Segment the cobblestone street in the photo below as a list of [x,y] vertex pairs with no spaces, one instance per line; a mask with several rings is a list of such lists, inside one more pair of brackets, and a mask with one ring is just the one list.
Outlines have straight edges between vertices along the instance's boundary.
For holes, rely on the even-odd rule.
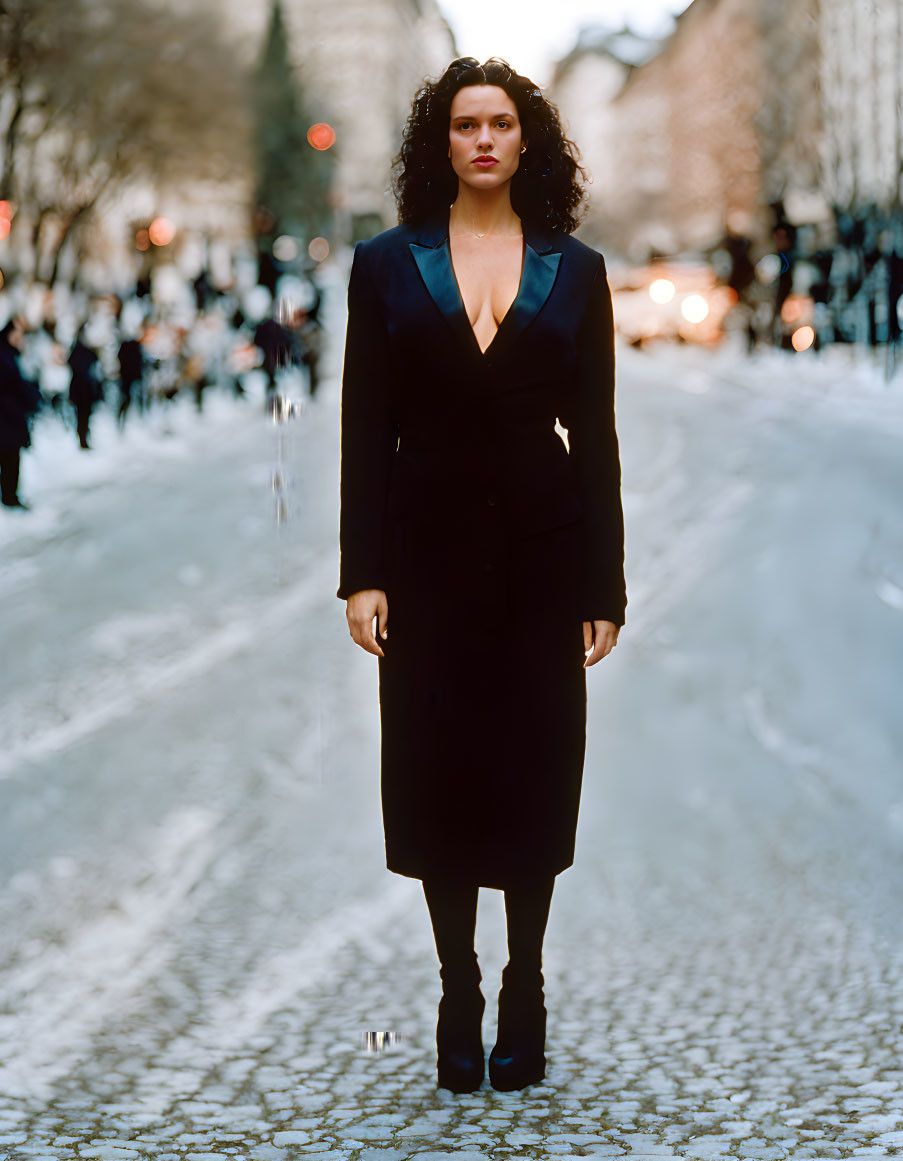
[[[293,517],[285,530],[273,527],[265,481],[277,438],[262,416],[224,412],[184,436],[188,448],[59,510],[52,525],[4,544],[4,622],[18,668],[2,677],[0,1057],[0,1158],[283,1159],[307,1156],[365,1161],[565,1157],[832,1158],[903,1155],[903,795],[899,701],[903,636],[903,544],[899,529],[903,408],[889,397],[842,404],[804,383],[779,383],[691,352],[671,364],[625,350],[619,388],[630,606],[617,649],[590,672],[588,751],[575,865],[557,880],[544,952],[548,1020],[548,1079],[521,1092],[455,1095],[435,1087],[438,966],[421,885],[385,871],[379,803],[376,663],[349,640],[336,583],[337,383],[292,429]],[[502,893],[483,889],[476,936],[487,1002],[483,1042],[490,1051],[505,947]]]

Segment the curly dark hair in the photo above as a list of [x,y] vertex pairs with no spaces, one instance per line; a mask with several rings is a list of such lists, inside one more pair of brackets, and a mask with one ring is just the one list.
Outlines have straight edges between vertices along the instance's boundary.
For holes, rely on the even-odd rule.
[[577,146],[564,135],[558,110],[531,80],[515,72],[505,60],[493,56],[482,65],[472,56],[455,59],[437,81],[426,80],[416,94],[404,131],[402,145],[392,163],[392,189],[397,203],[399,223],[417,225],[453,203],[458,193],[458,178],[447,156],[451,105],[457,91],[467,85],[488,84],[500,86],[515,104],[525,138],[530,144],[511,180],[511,205],[525,224],[571,233],[578,227],[585,211],[585,191],[577,176],[578,170],[584,182],[587,174],[575,158],[581,156]]

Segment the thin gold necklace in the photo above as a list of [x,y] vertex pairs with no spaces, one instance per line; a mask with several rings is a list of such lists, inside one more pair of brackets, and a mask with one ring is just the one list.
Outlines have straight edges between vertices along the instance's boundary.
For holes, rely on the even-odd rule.
[[483,238],[487,236],[491,236],[500,238],[511,237],[522,237],[522,231],[514,234],[496,234],[489,232],[478,233],[472,230],[469,232],[450,234],[450,237],[459,237],[470,236],[479,238]]
[[490,232],[479,233],[473,231],[469,232],[450,234],[453,238],[470,236],[479,238],[483,238],[487,236],[492,236],[498,238],[518,238],[522,237],[522,231],[515,234],[498,234]]

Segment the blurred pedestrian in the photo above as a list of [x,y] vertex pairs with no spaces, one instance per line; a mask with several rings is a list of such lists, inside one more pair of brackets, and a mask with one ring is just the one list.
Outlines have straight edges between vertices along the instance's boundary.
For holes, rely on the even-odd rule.
[[21,449],[31,446],[29,419],[42,405],[42,397],[38,386],[22,376],[18,356],[24,334],[24,325],[20,319],[14,317],[0,330],[0,498],[4,507],[26,510],[30,507],[18,498]]
[[68,359],[72,374],[69,390],[69,400],[76,410],[79,445],[83,450],[90,450],[89,435],[90,419],[94,407],[104,396],[103,388],[99,372],[100,363],[97,353],[84,342],[85,327],[83,323],[79,330]]
[[776,250],[780,261],[780,270],[775,285],[770,328],[772,344],[787,349],[792,349],[789,333],[785,327],[783,319],[783,307],[793,288],[795,253],[795,228],[788,221],[780,220],[772,232]]
[[144,354],[141,340],[135,336],[122,340],[118,353],[120,372],[120,401],[117,417],[120,428],[124,427],[127,413],[131,404],[133,391],[137,385],[139,395],[143,394]]
[[254,335],[254,343],[261,351],[263,358],[262,367],[267,377],[267,390],[268,394],[275,390],[277,370],[286,366],[289,361],[289,354],[292,344],[291,338],[281,324],[271,317],[267,317],[257,325]]
[[196,308],[199,313],[205,311],[207,307],[213,290],[206,269],[202,269],[193,281],[192,285],[195,297]]
[[271,252],[261,238],[258,244],[258,260],[257,283],[267,288],[271,296],[275,296],[276,289],[279,273],[276,263]]
[[211,384],[208,376],[204,359],[202,355],[194,353],[187,358],[183,372],[184,379],[191,388],[194,394],[196,408],[199,413],[203,411],[203,393]]
[[750,257],[751,239],[742,234],[728,230],[721,244],[730,257],[730,269],[727,279],[727,283],[737,296],[734,309],[742,320],[746,338],[747,353],[751,354],[755,347],[757,339],[754,321],[755,309],[754,295],[755,289],[755,268]]

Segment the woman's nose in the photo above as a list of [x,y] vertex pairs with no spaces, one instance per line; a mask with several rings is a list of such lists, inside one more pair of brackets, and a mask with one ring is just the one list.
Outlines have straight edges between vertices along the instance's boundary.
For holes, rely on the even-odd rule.
[[493,143],[491,134],[488,125],[482,128],[478,140],[479,147],[483,148],[487,146],[491,148]]

